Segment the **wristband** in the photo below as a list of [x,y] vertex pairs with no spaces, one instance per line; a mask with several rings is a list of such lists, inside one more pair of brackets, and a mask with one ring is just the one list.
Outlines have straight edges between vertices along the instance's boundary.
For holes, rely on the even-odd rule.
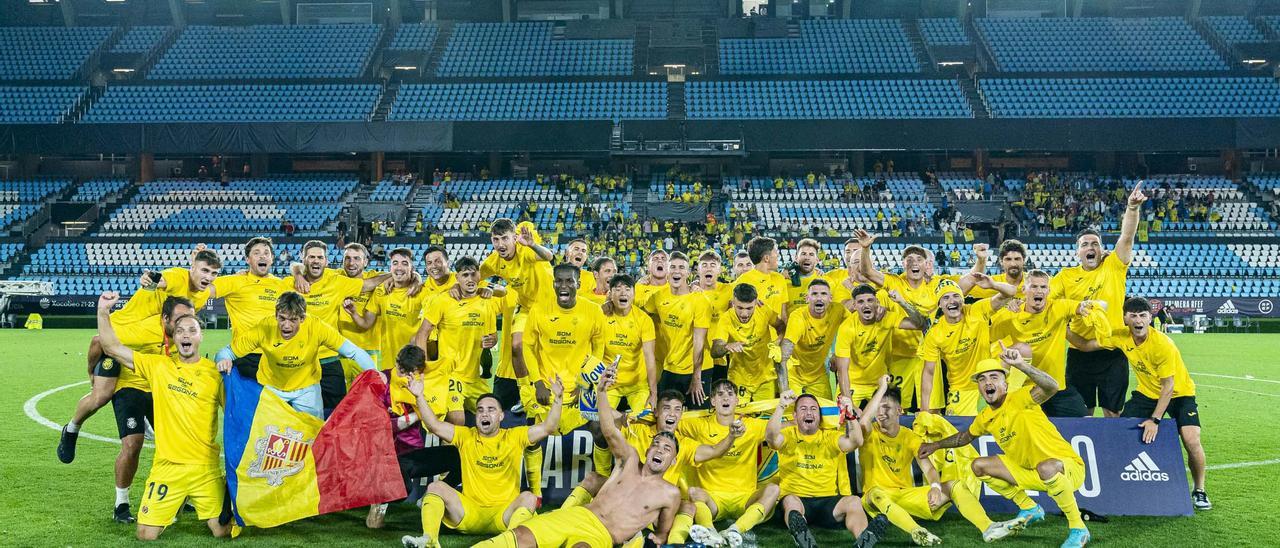
[[1159,421],[1160,423],[1160,418],[1156,417],[1150,417],[1150,421],[1151,419],[1158,427]]
[[939,483],[935,482],[934,482],[930,484],[931,488],[935,488],[941,490],[941,487]]

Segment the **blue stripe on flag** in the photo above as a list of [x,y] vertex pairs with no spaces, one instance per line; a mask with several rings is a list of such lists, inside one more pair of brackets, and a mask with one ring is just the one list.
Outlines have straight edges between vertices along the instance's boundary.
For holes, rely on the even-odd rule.
[[[226,476],[231,503],[234,510],[238,493],[237,471],[244,456],[246,447],[250,442],[250,434],[263,387],[254,380],[242,377],[234,368],[231,373],[224,376],[225,398],[223,424],[224,428],[223,441],[225,458]],[[235,510],[235,518],[238,525],[245,526],[242,519]]]

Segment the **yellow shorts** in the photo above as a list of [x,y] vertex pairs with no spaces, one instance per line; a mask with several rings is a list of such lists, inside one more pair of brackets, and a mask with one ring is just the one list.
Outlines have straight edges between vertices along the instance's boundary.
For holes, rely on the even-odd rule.
[[641,381],[637,383],[626,387],[614,386],[608,390],[609,400],[616,410],[619,406],[624,399],[628,406],[629,414],[635,415],[644,410],[648,405],[648,400],[650,396],[650,392],[649,387],[645,381]]
[[756,401],[772,399],[777,397],[775,380],[770,380],[754,385],[745,384],[738,386],[738,394],[739,398],[738,405],[742,405]]
[[735,519],[744,513],[754,492],[736,493],[726,493],[707,491],[707,493],[715,505],[717,511],[715,517],[718,520],[729,519]]
[[166,527],[172,524],[184,500],[189,500],[196,509],[199,520],[218,518],[223,508],[226,494],[226,484],[221,466],[216,464],[210,465],[183,464],[166,461],[155,461],[145,482],[141,505],[137,518],[140,525]]
[[[540,405],[536,399],[536,391],[532,383],[520,382],[520,397],[527,417],[537,422],[544,420],[549,412],[549,406]],[[565,400],[563,404],[558,428],[554,435],[563,435],[581,426],[587,424],[588,420],[582,416],[576,401]]]
[[796,395],[807,394],[833,401],[833,393],[831,384],[829,379],[824,378],[820,381],[816,382],[806,383],[794,376],[789,374],[789,387]]
[[500,506],[483,506],[463,493],[459,493],[463,510],[463,518],[457,523],[450,523],[447,514],[443,521],[444,525],[463,534],[482,535],[498,534],[506,530],[506,525],[503,519],[505,512],[511,503]]
[[587,508],[579,506],[559,509],[533,517],[521,525],[532,533],[537,545],[542,548],[553,548],[587,546],[591,548],[610,548],[614,545],[612,536],[597,517]]
[[875,385],[870,385],[852,384],[850,387],[850,397],[854,405],[860,408],[865,406],[875,393],[878,387]]
[[[923,360],[917,357],[891,357],[888,366],[888,371],[901,391],[904,408],[910,407],[912,402],[922,391],[921,385],[923,366]],[[935,372],[929,407],[929,409],[942,409],[945,405],[944,385],[941,368],[937,368]]]
[[[1024,468],[1014,464],[1002,454],[998,456],[1015,480],[1017,485],[1022,488],[1028,490],[1047,491],[1048,488],[1040,477],[1038,471],[1034,468]],[[1070,483],[1072,491],[1078,490],[1083,484],[1085,477],[1085,469],[1083,465],[1072,459],[1058,459],[1063,463],[1064,473]]]
[[951,504],[948,502],[935,509],[930,507],[928,500],[928,496],[931,486],[920,486],[911,488],[895,489],[880,487],[875,487],[867,491],[862,498],[864,508],[870,518],[884,512],[877,501],[885,500],[904,509],[913,516],[917,518],[935,521],[941,518]]
[[468,412],[474,413],[476,408],[476,404],[480,396],[492,392],[488,379],[477,378],[473,379],[463,379],[459,380],[462,388],[464,407]]
[[946,414],[953,416],[977,416],[979,409],[979,402],[981,401],[980,392],[976,389],[965,389],[963,390],[952,390],[947,392]]

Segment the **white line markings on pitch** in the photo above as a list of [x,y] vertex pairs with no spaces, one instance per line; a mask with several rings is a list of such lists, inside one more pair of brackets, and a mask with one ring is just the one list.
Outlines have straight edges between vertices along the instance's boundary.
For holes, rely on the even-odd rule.
[[1199,383],[1197,386],[1202,387],[1206,387],[1226,390],[1256,395],[1275,397],[1280,397],[1280,394],[1266,393],[1252,391],[1210,384]]
[[[61,433],[62,426],[42,416],[37,409],[38,403],[46,397],[61,391],[75,387],[89,384],[89,381],[80,381],[47,390],[34,396],[25,402],[23,409],[25,414],[35,422]],[[115,444],[121,444],[119,439],[106,437],[86,432],[81,430],[79,437]],[[145,447],[153,447],[152,442],[146,442]]]
[[1263,379],[1254,377],[1251,375],[1247,375],[1242,377],[1236,376],[1216,374],[1197,372],[1191,372],[1190,375],[1221,378],[1258,382],[1280,384],[1280,380]]
[[1280,459],[1273,459],[1269,460],[1246,462],[1211,465],[1206,467],[1207,470],[1219,470],[1239,468],[1278,464],[1280,464]]

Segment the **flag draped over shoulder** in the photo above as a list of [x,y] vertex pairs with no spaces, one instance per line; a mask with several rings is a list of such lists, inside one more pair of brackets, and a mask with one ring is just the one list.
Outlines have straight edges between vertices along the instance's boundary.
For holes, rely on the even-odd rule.
[[366,371],[355,380],[348,394],[326,422],[293,409],[273,392],[234,372],[227,376],[225,384],[224,447],[227,480],[237,525],[271,527],[311,516],[401,499],[406,495],[397,463],[390,423],[378,396],[383,389],[377,372]]

